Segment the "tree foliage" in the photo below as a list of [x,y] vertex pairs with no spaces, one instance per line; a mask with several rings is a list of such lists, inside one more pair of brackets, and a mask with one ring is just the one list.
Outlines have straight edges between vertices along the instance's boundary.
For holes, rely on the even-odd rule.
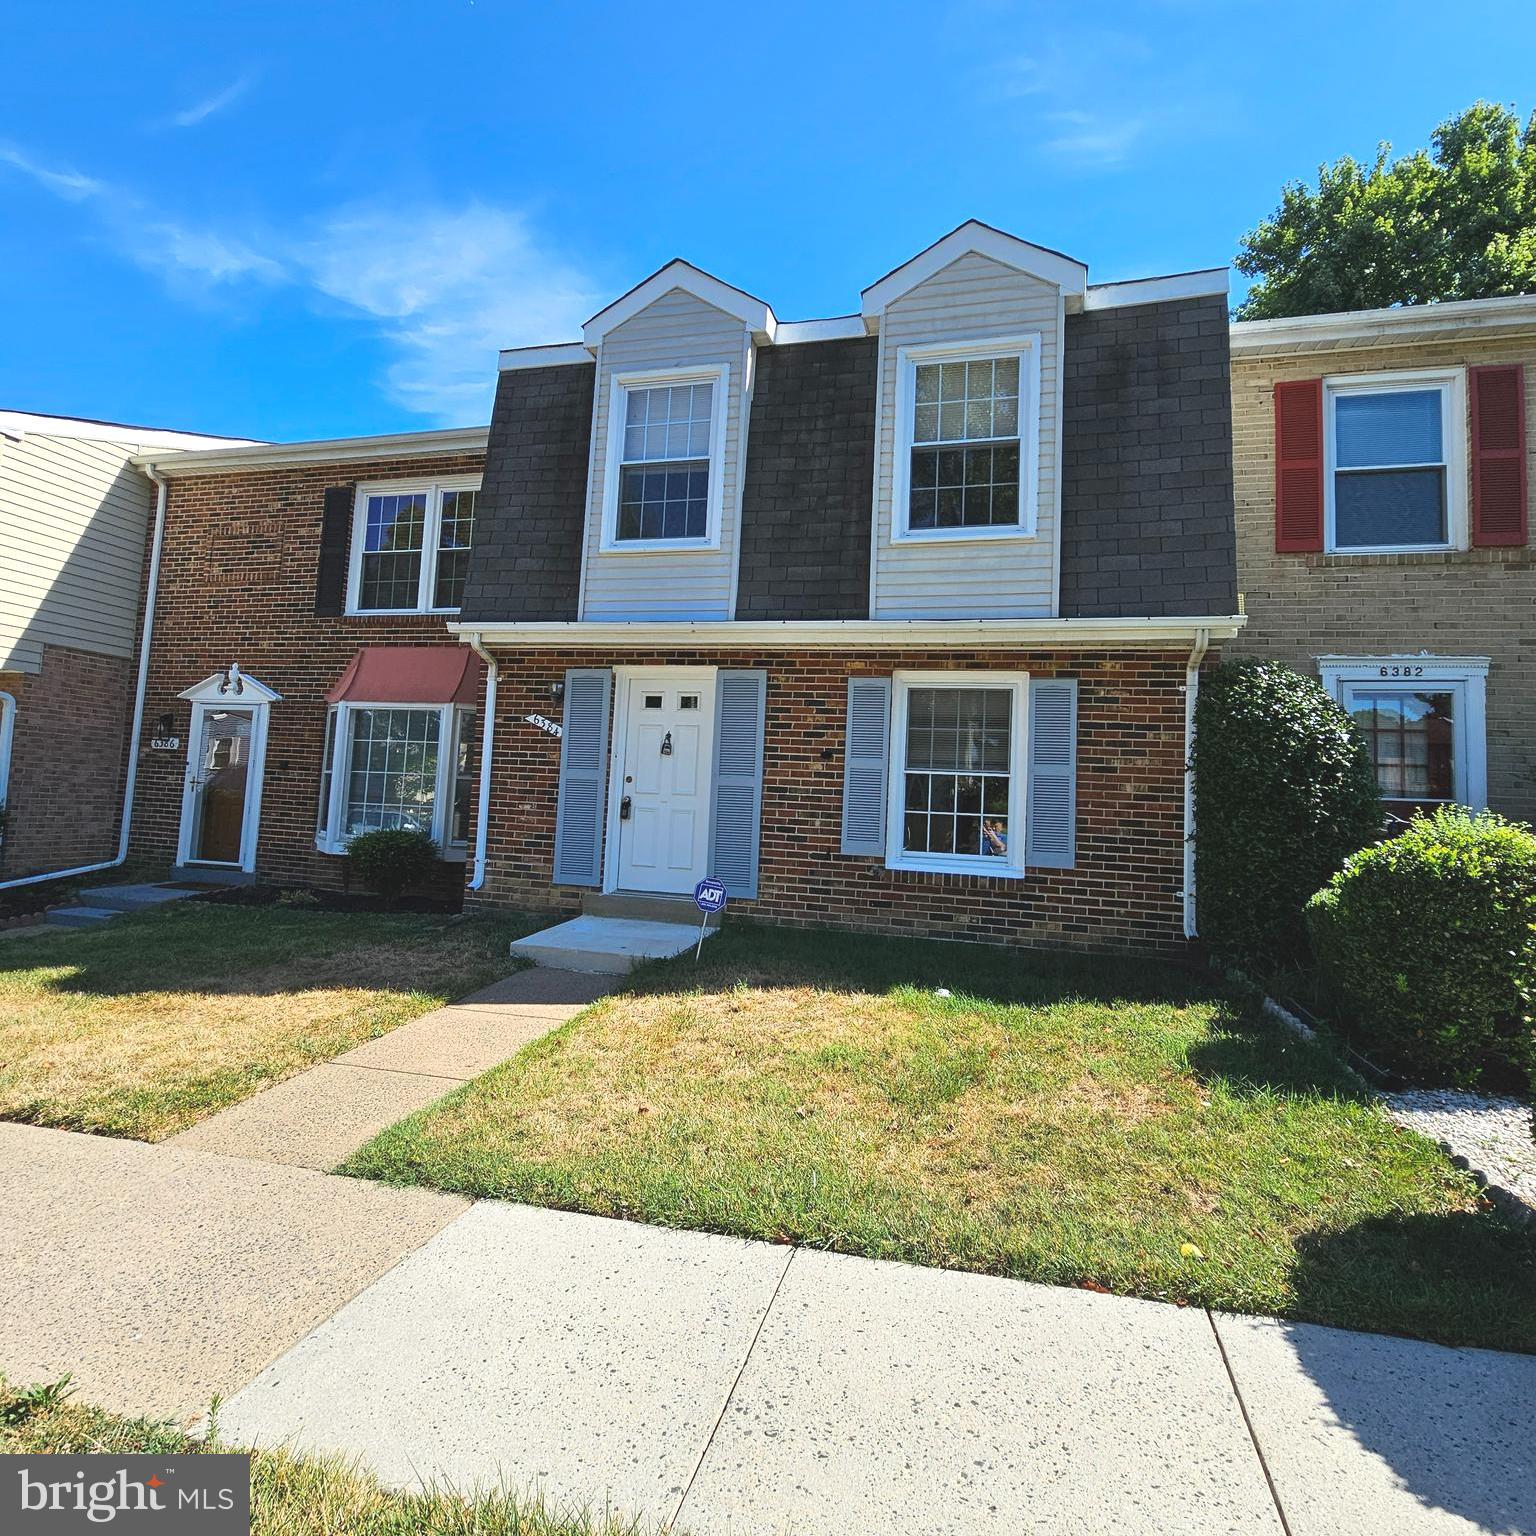
[[1380,144],[1374,163],[1366,167],[1349,156],[1320,167],[1316,189],[1298,181],[1285,186],[1276,212],[1244,236],[1234,265],[1255,281],[1236,316],[1248,320],[1536,292],[1536,113],[1524,124],[1505,106],[1480,101],[1435,129],[1430,149],[1391,159],[1391,144]]

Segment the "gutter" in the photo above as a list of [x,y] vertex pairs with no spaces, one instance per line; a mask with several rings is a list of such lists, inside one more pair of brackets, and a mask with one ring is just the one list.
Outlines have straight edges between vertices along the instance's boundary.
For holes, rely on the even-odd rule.
[[114,858],[96,863],[0,882],[0,891],[117,868],[126,862],[130,838],[132,812],[136,786],[155,606],[164,536],[168,483],[153,463],[139,463],[139,467],[157,487],[154,527],[139,651],[139,660],[117,852]]
[[474,854],[474,872],[467,886],[467,890],[478,891],[484,886],[487,873],[488,821],[499,666],[497,659],[485,650],[479,632],[468,632],[462,638],[487,666],[485,706],[481,732],[481,746]]
[[1211,633],[1207,627],[1197,630],[1194,644],[1186,664],[1184,810],[1183,928],[1186,940],[1197,937],[1195,836],[1196,832],[1196,809],[1194,775],[1192,761],[1195,736],[1195,715],[1198,696],[1200,666],[1209,647]]

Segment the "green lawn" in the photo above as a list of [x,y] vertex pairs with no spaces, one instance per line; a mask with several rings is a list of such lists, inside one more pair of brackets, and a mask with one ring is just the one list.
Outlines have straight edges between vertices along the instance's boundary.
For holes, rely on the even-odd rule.
[[1536,1235],[1515,1230],[1430,1143],[1393,1127],[1322,1048],[1287,1036],[1207,978],[1146,962],[1052,959],[976,946],[728,926],[703,952],[656,967],[466,1088],[385,1132],[343,1165],[349,1174],[877,1256],[1494,1347],[1536,1350]]
[[116,919],[101,928],[0,940],[0,1118],[156,1141],[318,1061],[323,1061],[514,969],[506,943],[533,924],[512,919],[345,913],[229,906],[190,901]]
[[[448,1491],[404,1492],[383,1489],[368,1473],[335,1459],[299,1458],[279,1450],[256,1450],[251,1457],[252,1536],[632,1536],[648,1527],[598,1515],[552,1511],[540,1502],[496,1492],[468,1500]],[[72,1403],[52,1389],[15,1390],[0,1382],[0,1454],[181,1454],[240,1450],[217,1440],[198,1440],[171,1424],[124,1418]]]

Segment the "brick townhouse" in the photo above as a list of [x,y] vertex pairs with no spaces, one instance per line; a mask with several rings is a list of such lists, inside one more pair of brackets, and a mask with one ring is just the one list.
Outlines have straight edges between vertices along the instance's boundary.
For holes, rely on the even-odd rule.
[[1383,796],[1397,815],[1450,800],[1536,821],[1536,574],[1529,538],[1532,446],[1525,426],[1536,404],[1536,297],[1515,297],[1236,324],[1232,328],[1232,377],[1238,564],[1249,622],[1232,649],[1279,658],[1318,677],[1353,716],[1370,746]]
[[594,315],[579,341],[504,353],[490,430],[163,457],[153,467],[168,487],[147,707],[181,751],[145,754],[135,847],[184,868],[266,880],[337,884],[348,837],[377,824],[428,829],[473,903],[563,909],[683,900],[704,874],[724,880],[734,908],[768,920],[1097,949],[1174,950],[1193,929],[1186,753],[1198,669],[1238,632],[1225,271],[1092,285],[1082,262],[970,222],[864,289],[854,315],[781,323],[767,303],[677,260]]

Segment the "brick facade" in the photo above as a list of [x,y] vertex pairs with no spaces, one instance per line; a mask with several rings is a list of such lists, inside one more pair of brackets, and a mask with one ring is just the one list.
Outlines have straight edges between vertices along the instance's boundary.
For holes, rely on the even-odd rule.
[[14,696],[16,705],[4,841],[0,849],[0,876],[14,878],[106,860],[116,854],[122,799],[122,768],[137,671],[132,659],[47,644],[37,673],[0,673],[0,690]]
[[[522,720],[527,713],[558,714],[550,691],[569,667],[644,664],[766,668],[768,675],[759,900],[732,909],[777,923],[920,934],[1039,947],[1172,952],[1182,948],[1184,705],[1185,652],[994,651],[957,657],[953,652],[656,651],[580,652],[502,651],[485,903],[531,908],[580,906],[579,889],[551,886],[560,743]],[[845,857],[840,850],[846,686],[849,673],[888,675],[895,669],[1017,670],[1079,678],[1077,865],[1073,870],[1031,871],[1021,880],[889,871],[880,859]]]
[[1228,648],[1231,653],[1272,656],[1316,676],[1315,657],[1326,654],[1387,654],[1486,655],[1492,659],[1487,681],[1487,751],[1489,804],[1507,815],[1536,822],[1536,716],[1531,707],[1536,651],[1536,567],[1530,547],[1474,549],[1449,553],[1386,555],[1277,554],[1275,547],[1274,383],[1337,374],[1520,362],[1526,364],[1529,484],[1536,492],[1536,338],[1422,343],[1259,358],[1234,355],[1232,366],[1233,418],[1239,587],[1246,601],[1248,626]]
[[[417,479],[480,472],[484,456],[466,454],[186,475],[170,482],[145,713],[145,742],[167,715],[172,733],[182,738],[181,751],[141,753],[131,851],[167,865],[175,858],[192,706],[176,695],[233,663],[283,696],[270,710],[256,872],[260,879],[335,887],[344,881],[345,861],[316,851],[314,839],[326,713],[325,695],[362,645],[453,643],[440,616],[320,617],[314,614],[325,488],[354,482]],[[444,878],[458,883],[458,866],[445,866]]]

